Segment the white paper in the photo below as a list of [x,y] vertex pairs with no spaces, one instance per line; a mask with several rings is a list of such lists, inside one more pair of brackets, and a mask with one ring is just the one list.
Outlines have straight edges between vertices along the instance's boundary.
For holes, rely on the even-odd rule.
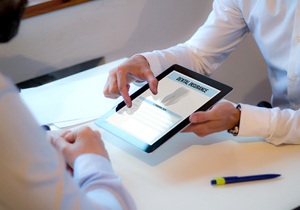
[[72,120],[76,120],[84,118],[96,118],[110,109],[116,104],[116,100],[105,98],[103,94],[103,88],[107,78],[106,74],[101,76],[97,76],[64,85],[60,85],[51,87],[39,88],[34,88],[22,90],[21,95],[22,99],[37,119],[40,124],[47,124]]
[[[38,87],[21,90],[20,96],[25,103],[36,118],[40,124],[55,124],[55,126],[62,128],[87,122],[98,118],[123,100],[120,96],[118,99],[111,99],[104,97],[103,92],[108,76],[108,71],[126,60],[126,57],[113,62],[97,67],[88,70]],[[136,91],[139,87],[131,83],[130,94]]]

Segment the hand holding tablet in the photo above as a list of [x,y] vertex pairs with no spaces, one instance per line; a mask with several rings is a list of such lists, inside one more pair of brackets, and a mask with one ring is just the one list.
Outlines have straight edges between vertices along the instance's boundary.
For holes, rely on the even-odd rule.
[[189,124],[189,116],[193,113],[199,111],[205,111],[221,99],[233,89],[226,85],[183,67],[175,64],[156,77],[159,80],[157,96],[152,94],[147,84],[131,95],[132,103],[132,107],[129,109],[123,101],[115,108],[111,110],[95,121],[96,125],[100,126],[108,131],[148,153],[152,152],[160,146],[174,135],[179,132]]

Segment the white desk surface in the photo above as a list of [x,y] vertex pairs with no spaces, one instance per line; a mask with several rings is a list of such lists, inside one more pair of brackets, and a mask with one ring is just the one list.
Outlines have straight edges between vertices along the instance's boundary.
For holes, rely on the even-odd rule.
[[[97,127],[94,123],[90,121],[89,125],[96,129],[100,129],[110,156],[111,161],[116,172],[122,179],[124,184],[133,197],[139,210],[163,210],[167,209],[178,210],[218,209],[267,210],[281,210],[292,209],[300,205],[300,145],[274,146],[257,138],[244,138],[234,137],[224,132],[214,134],[204,138],[198,137],[192,133],[179,133],[165,144],[151,154],[147,154],[137,149]],[[215,187],[210,185],[210,179],[221,176],[238,176],[278,172],[282,177],[276,179],[227,185]],[[97,74],[98,68],[88,71],[56,82],[67,82],[76,79]],[[100,68],[101,72],[109,70],[120,61]]]

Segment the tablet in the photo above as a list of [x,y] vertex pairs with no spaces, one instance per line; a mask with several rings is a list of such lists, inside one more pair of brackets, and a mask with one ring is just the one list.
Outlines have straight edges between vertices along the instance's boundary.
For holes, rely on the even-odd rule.
[[153,95],[149,88],[148,83],[131,95],[132,103],[132,107],[128,108],[124,101],[120,103],[101,117],[95,121],[95,124],[135,146],[147,153],[151,153],[177,133],[179,132],[189,124],[189,116],[193,113],[199,111],[206,111],[233,89],[231,87],[212,79],[183,67],[179,65],[175,64],[156,77],[159,82],[157,95]]

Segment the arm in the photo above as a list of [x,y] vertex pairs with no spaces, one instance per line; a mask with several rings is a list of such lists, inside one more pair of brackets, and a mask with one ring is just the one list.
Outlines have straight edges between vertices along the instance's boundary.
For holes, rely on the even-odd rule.
[[279,108],[274,108],[270,109],[247,105],[241,103],[241,114],[240,125],[239,136],[259,136],[265,138],[267,142],[269,142],[275,145],[286,144],[300,144],[300,110],[296,110],[296,111],[289,109],[280,110]]
[[[91,154],[82,155],[76,159],[74,167],[74,180],[86,194],[89,199],[100,209],[119,209],[130,210],[135,209],[135,205],[132,199],[129,194],[126,190],[122,185],[121,179],[115,174],[112,168],[111,164],[107,159],[97,155]],[[85,172],[89,171],[89,173]]]
[[143,53],[139,56],[134,56],[117,68],[111,71],[106,85],[104,91],[105,97],[115,98],[121,95],[129,107],[131,106],[131,101],[128,95],[128,84],[134,80],[145,80],[152,86],[149,82],[153,81],[155,76],[175,63],[203,74],[210,75],[212,71],[218,68],[225,59],[238,45],[242,40],[248,31],[242,13],[233,0],[214,0],[213,9],[207,20],[203,26],[199,28],[197,32],[186,42],[169,48],[164,50],[158,50],[151,52]]
[[89,127],[81,127],[83,128],[66,133],[62,137],[51,138],[52,143],[62,154],[68,165],[73,169],[75,181],[91,200],[99,209],[111,208],[112,209],[134,209],[134,204],[126,190],[122,186],[120,178],[116,176],[110,164],[108,154],[101,139],[101,135],[98,131],[94,131]]
[[233,50],[234,51],[249,31],[244,19],[244,16],[236,0],[215,0],[213,3],[213,9],[205,22],[195,33],[190,39],[183,43],[164,50],[158,50],[142,54],[148,61],[154,73],[161,72],[173,64],[176,63],[196,71],[202,74],[209,75],[220,66]]
[[198,112],[191,115],[190,120],[191,124],[182,132],[193,132],[197,135],[202,137],[214,133],[230,129],[239,124],[239,131],[238,136],[256,136],[265,138],[266,141],[275,145],[286,144],[300,144],[300,110],[295,111],[290,109],[281,110],[278,108],[269,109],[243,104],[241,104],[241,110],[236,109],[232,103],[226,102],[220,102],[213,107],[212,109],[205,112]]
[[[65,161],[59,153],[52,146],[47,139],[46,132],[42,130],[30,113],[22,103],[18,95],[17,90],[0,75],[0,114],[2,121],[0,125],[1,144],[0,149],[1,158],[0,159],[1,168],[0,179],[5,181],[1,183],[0,194],[1,205],[11,209],[97,209],[101,209],[102,206],[121,206],[125,209],[135,209],[134,205],[131,198],[125,190],[120,180],[114,173],[109,162],[105,157],[98,155],[82,155],[74,165],[81,173],[75,175],[76,183],[73,178],[67,171]],[[114,190],[111,194],[110,189],[102,186],[108,181],[112,183],[108,183]],[[94,169],[83,170],[81,169],[88,165],[94,165]],[[84,184],[88,184],[88,188],[83,187]],[[100,174],[103,170],[107,175]]]

